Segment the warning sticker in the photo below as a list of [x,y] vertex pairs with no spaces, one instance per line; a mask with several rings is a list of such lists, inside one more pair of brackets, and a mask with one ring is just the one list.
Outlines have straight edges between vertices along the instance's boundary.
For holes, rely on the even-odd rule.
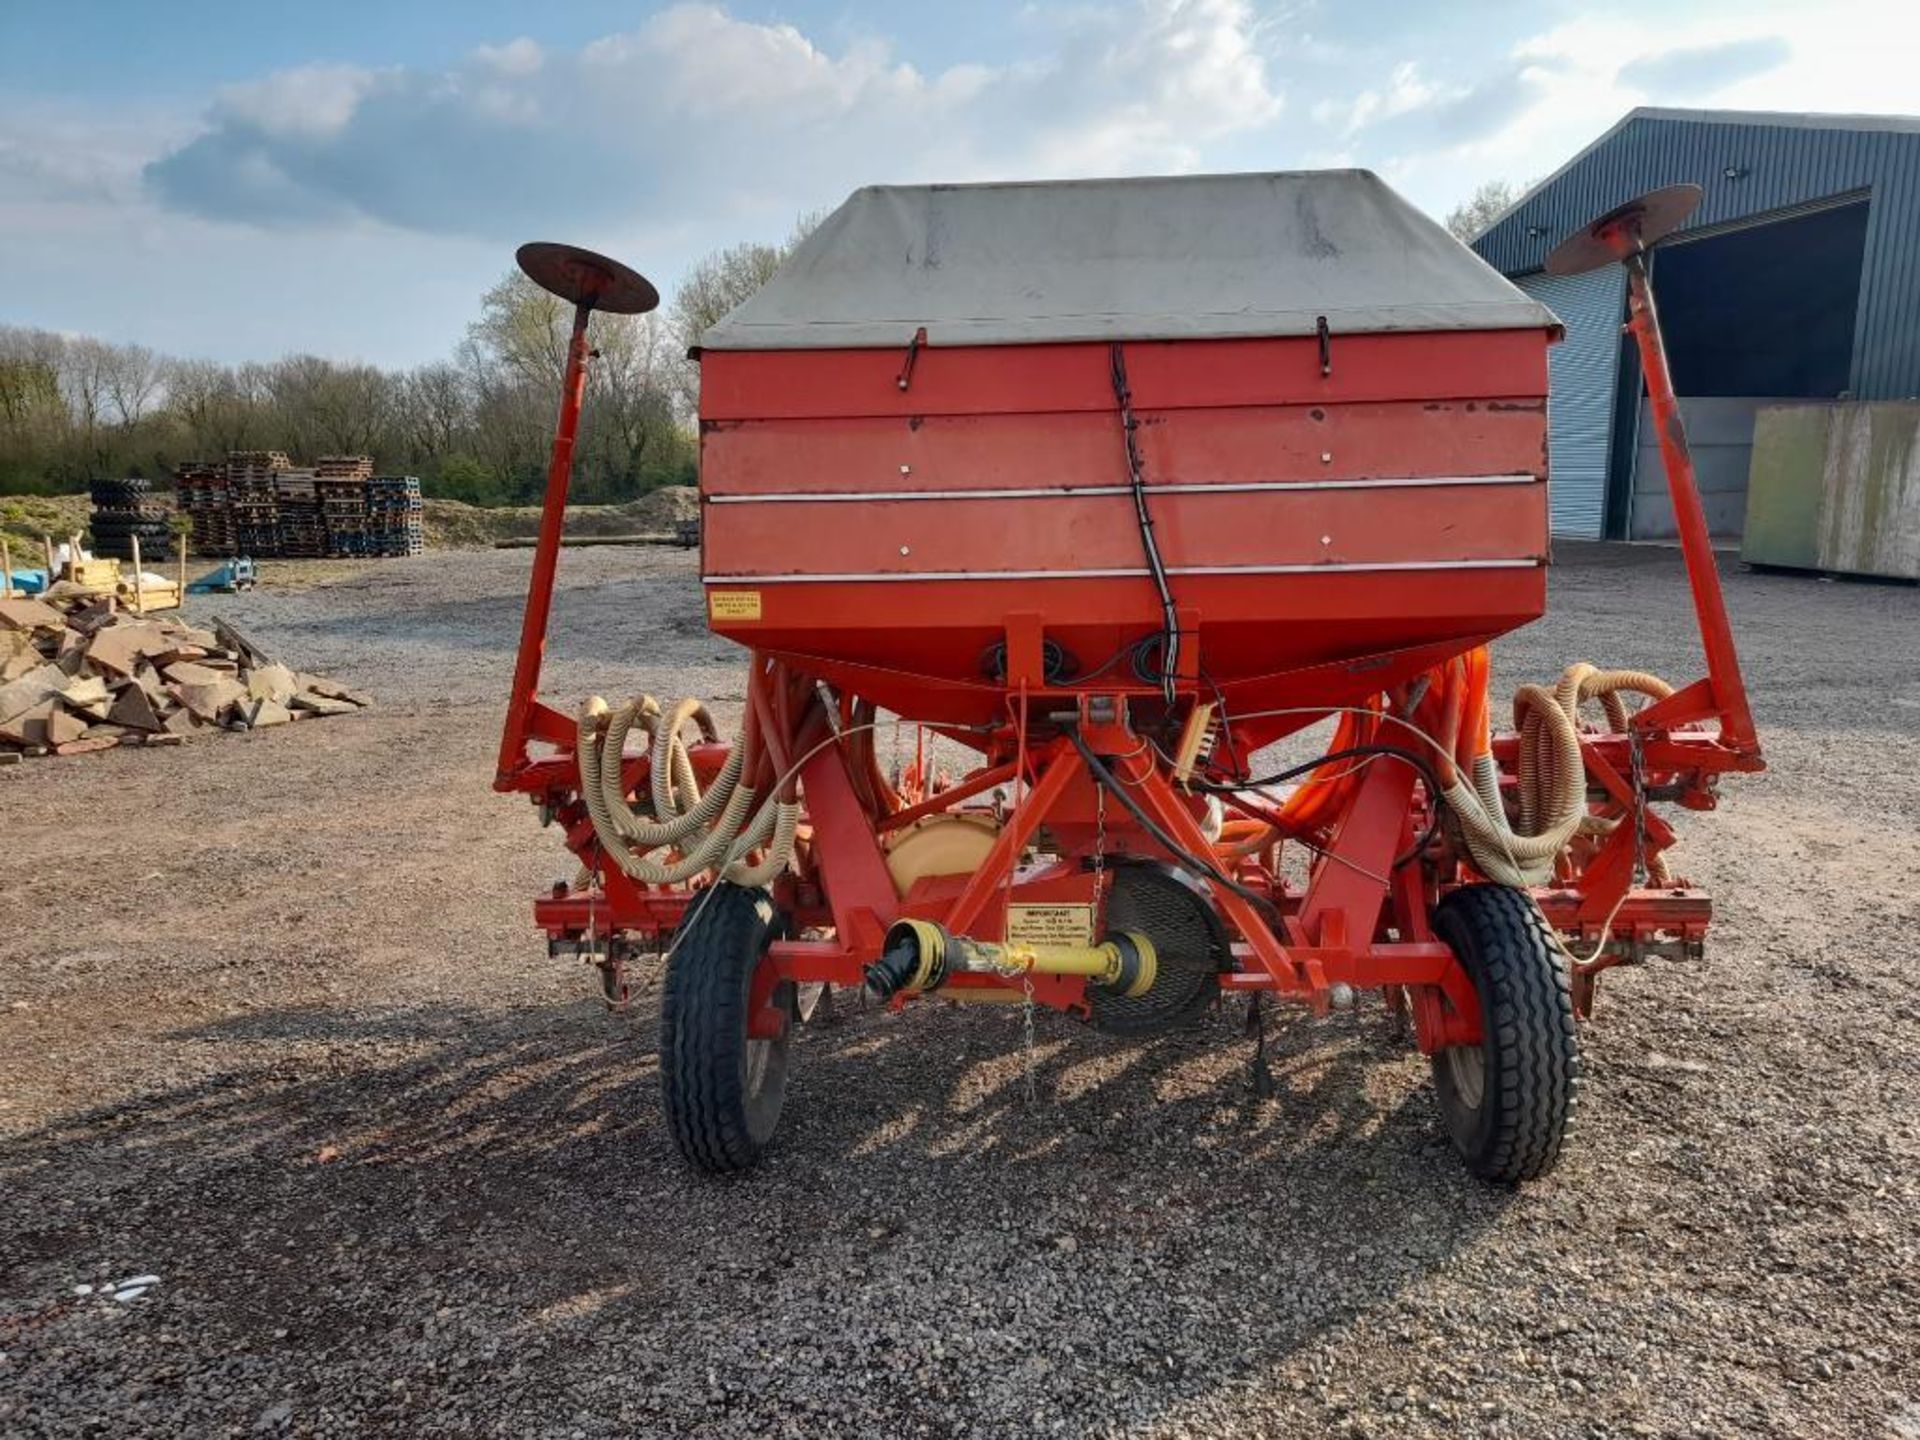
[[1082,946],[1092,943],[1093,907],[1087,904],[1014,904],[1009,907],[1007,938],[1012,943]]
[[711,590],[708,595],[710,619],[717,621],[759,621],[762,617],[761,594],[756,590]]

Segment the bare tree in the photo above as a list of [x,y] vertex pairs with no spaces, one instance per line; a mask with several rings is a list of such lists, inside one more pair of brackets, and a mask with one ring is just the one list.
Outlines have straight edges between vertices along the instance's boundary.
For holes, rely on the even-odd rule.
[[88,336],[65,342],[61,365],[62,388],[67,396],[77,449],[77,476],[91,476],[103,468],[106,456],[101,444],[103,428],[108,424],[108,374],[112,365],[111,346]]
[[61,391],[60,378],[64,346],[63,338],[45,331],[0,328],[0,424],[23,433],[30,426],[45,430],[63,427],[67,416]]
[[705,256],[675,291],[668,313],[668,331],[680,355],[677,367],[677,397],[686,415],[698,412],[698,364],[684,357],[697,344],[703,333],[758,290],[821,222],[825,214],[815,211],[800,216],[786,241],[778,245],[747,242],[728,247]]
[[[564,373],[574,309],[517,270],[507,274],[482,297],[480,317],[468,326],[468,338],[490,359],[524,381],[552,389],[557,395]],[[610,317],[596,316],[596,325]]]
[[594,436],[601,439],[628,479],[638,477],[652,447],[677,431],[674,404],[677,368],[664,323],[657,314],[606,317],[597,339],[599,358],[592,373],[592,395],[589,411]]
[[140,421],[162,388],[163,368],[157,356],[147,347],[136,345],[105,346],[103,377],[105,395],[121,425],[130,426]]
[[399,410],[414,452],[423,456],[445,456],[456,452],[459,438],[468,426],[473,411],[467,377],[458,365],[443,361],[421,365],[406,376]]
[[229,449],[246,448],[253,409],[233,369],[208,360],[172,360],[166,366],[166,408],[189,447],[188,459],[212,459]]
[[1482,183],[1468,200],[1450,211],[1445,220],[1446,228],[1463,243],[1470,243],[1491,227],[1530,187],[1516,185],[1503,179],[1494,179]]

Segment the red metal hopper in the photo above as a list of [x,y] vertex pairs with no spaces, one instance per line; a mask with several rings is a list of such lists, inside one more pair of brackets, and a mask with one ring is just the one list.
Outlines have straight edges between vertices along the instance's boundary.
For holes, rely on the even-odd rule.
[[917,719],[972,724],[1003,713],[1006,691],[1135,682],[1159,661],[1131,664],[1128,648],[1163,629],[1162,604],[1137,523],[1129,442],[1178,618],[1180,670],[1239,709],[1357,701],[1541,614],[1545,601],[1547,347],[1558,323],[1370,175],[1336,172],[1035,184],[861,190],[807,241],[776,278],[705,337],[701,355],[705,571],[712,627]]

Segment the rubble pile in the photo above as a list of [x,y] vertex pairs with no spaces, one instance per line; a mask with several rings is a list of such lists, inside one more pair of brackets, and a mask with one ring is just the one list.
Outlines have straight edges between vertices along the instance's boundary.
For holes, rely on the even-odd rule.
[[96,595],[61,595],[58,587],[41,598],[0,600],[0,765],[25,756],[86,753],[124,744],[173,744],[202,731],[254,729],[317,717],[349,714],[369,704],[368,698],[334,682],[277,663],[223,620],[204,631],[178,618],[133,615]]

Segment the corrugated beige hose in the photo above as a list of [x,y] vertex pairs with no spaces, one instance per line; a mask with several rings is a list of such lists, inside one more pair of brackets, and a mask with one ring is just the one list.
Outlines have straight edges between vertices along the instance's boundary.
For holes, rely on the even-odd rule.
[[[800,806],[771,797],[754,813],[755,790],[739,782],[751,760],[745,740],[735,746],[708,791],[702,795],[680,730],[692,719],[706,741],[718,738],[710,713],[696,700],[683,700],[664,715],[654,698],[642,695],[615,712],[599,696],[588,700],[579,714],[576,749],[582,795],[603,850],[628,876],[643,883],[672,885],[714,870],[735,884],[764,885],[782,873],[791,857]],[[622,771],[624,740],[637,724],[651,740],[651,793],[656,817],[645,817],[628,802]],[[653,853],[669,846],[681,853],[677,860],[655,859]],[[752,850],[765,846],[767,852],[757,864],[747,863]]]
[[1489,753],[1476,757],[1470,784],[1462,776],[1443,793],[1476,865],[1490,880],[1524,888],[1549,882],[1560,854],[1578,832],[1603,833],[1619,822],[1590,818],[1578,730],[1580,707],[1588,701],[1599,701],[1614,732],[1625,732],[1629,718],[1622,695],[1637,692],[1656,700],[1672,693],[1671,686],[1653,675],[1634,671],[1602,671],[1584,662],[1568,667],[1553,690],[1539,685],[1522,685],[1514,697],[1515,725],[1519,734],[1516,817],[1510,822],[1500,793],[1498,769]]

